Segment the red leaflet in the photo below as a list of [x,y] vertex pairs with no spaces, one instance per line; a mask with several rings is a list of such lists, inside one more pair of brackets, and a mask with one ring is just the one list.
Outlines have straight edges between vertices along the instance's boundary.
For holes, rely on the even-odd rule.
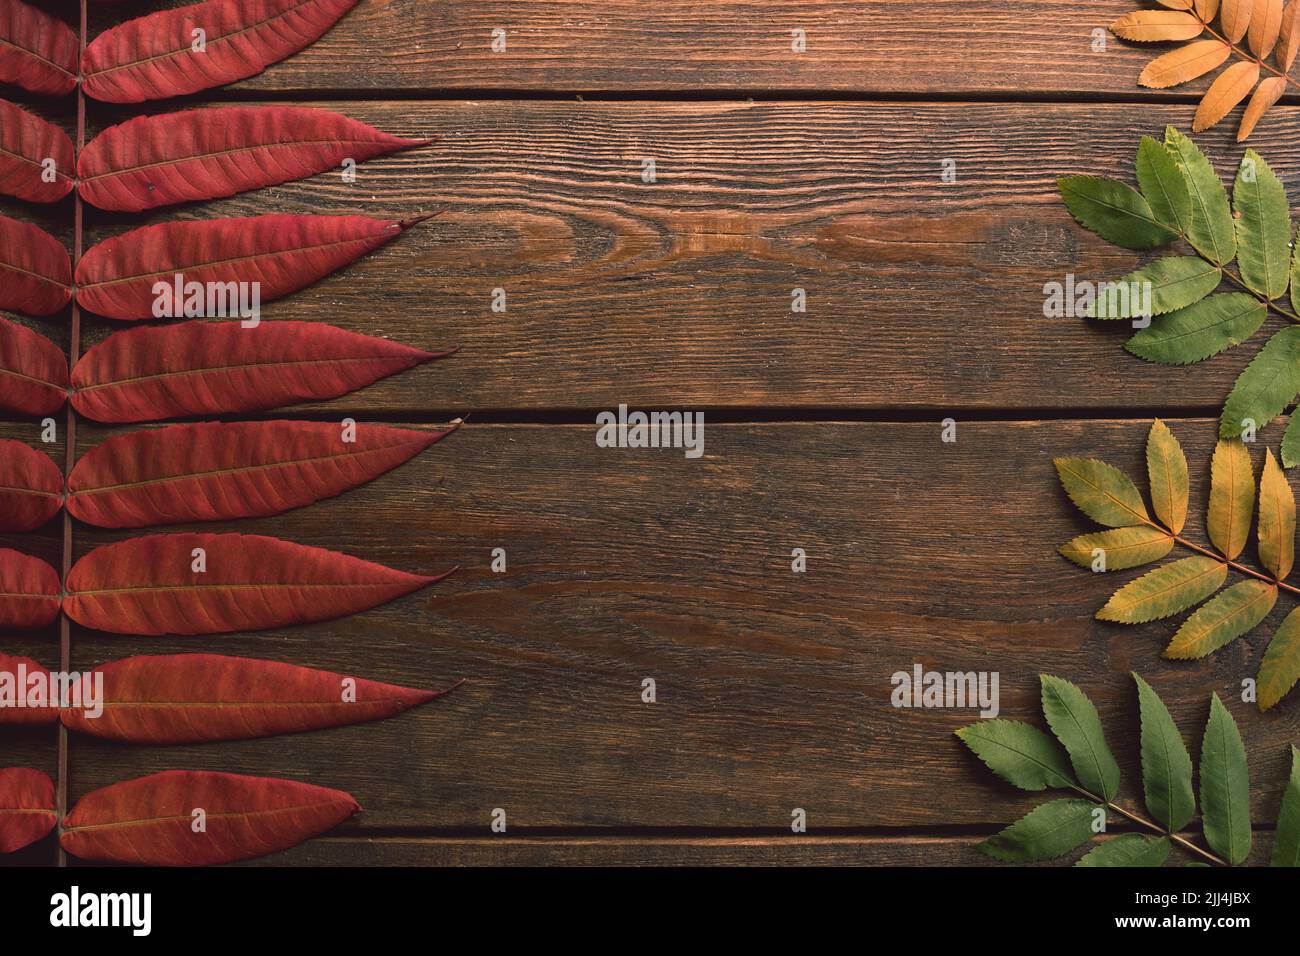
[[[58,201],[73,189],[74,154],[71,140],[63,130],[47,121],[4,100],[0,100],[0,191],[25,200],[46,203]],[[52,175],[52,181],[45,181]]]
[[101,422],[137,422],[179,417],[215,415],[262,410],[298,402],[334,398],[450,352],[434,353],[316,323],[275,321],[248,330],[239,323],[188,322],[159,328],[139,328],[118,332],[89,350],[73,369],[73,406],[80,414]]
[[[72,619],[85,626],[109,632],[144,635],[217,633],[263,629],[335,618],[366,610],[443,578],[409,574],[339,553],[258,535],[185,533],[146,536],[97,548],[77,562],[69,574],[64,609]],[[206,570],[196,570],[201,560]]]
[[89,44],[82,62],[85,94],[93,98],[114,103],[129,103],[196,92],[258,74],[267,67],[310,45],[356,4],[357,0],[208,0],[202,3],[156,12],[124,23],[100,34]]
[[78,37],[68,25],[37,8],[15,0],[0,0],[0,82],[13,83],[37,94],[62,95],[74,90],[77,81]]
[[34,416],[48,415],[60,409],[67,400],[68,374],[66,357],[55,345],[43,336],[17,323],[0,318],[0,408]]
[[353,797],[344,792],[282,779],[209,772],[172,770],[108,786],[85,795],[65,818],[60,843],[67,852],[88,860],[168,866],[210,865],[251,858],[289,848],[344,821],[361,809]]
[[0,548],[0,629],[37,629],[47,626],[57,617],[60,605],[60,577],[53,567],[41,560],[7,548]]
[[11,440],[0,440],[0,531],[30,531],[44,524],[58,512],[63,496],[63,478],[59,467],[46,455],[19,441]]
[[334,423],[272,421],[260,422],[187,424],[134,432],[109,438],[78,461],[69,479],[68,511],[80,520],[102,527],[135,527],[272,515],[334,496],[391,470],[451,432],[407,430],[368,424],[344,426]]
[[119,742],[164,745],[252,738],[341,726],[389,717],[450,692],[416,690],[283,663],[209,654],[132,657],[103,665],[103,712],[92,718],[79,709],[64,708],[61,719],[68,728]]
[[423,145],[426,141],[402,139],[337,113],[305,107],[232,107],[193,110],[155,116],[141,116],[106,130],[89,143],[78,158],[79,192],[84,199],[105,210],[138,211],[181,202],[225,197],[243,191],[303,178],[337,167],[348,157],[357,162],[388,153]]
[[34,315],[47,315],[57,311],[70,301],[72,275],[71,260],[64,246],[54,237],[34,226],[0,215],[0,307]]
[[13,852],[39,840],[53,829],[57,821],[53,781],[46,774],[29,768],[13,767],[0,770],[0,854]]
[[[50,688],[49,673],[43,666],[31,658],[0,653],[0,725],[39,725],[52,723],[59,719],[60,714],[57,690]],[[44,687],[44,698],[38,702],[31,699],[29,679],[37,674]],[[27,703],[39,703],[39,706],[26,706]],[[20,700],[24,702],[23,706],[17,705]]]
[[183,275],[183,283],[259,283],[261,303],[272,301],[308,285],[390,241],[408,227],[428,217],[402,221],[353,216],[271,215],[257,217],[171,222],[139,228],[100,243],[88,250],[76,266],[77,301],[84,307],[110,318],[133,320],[153,318],[158,297],[155,283],[175,284],[177,275]]

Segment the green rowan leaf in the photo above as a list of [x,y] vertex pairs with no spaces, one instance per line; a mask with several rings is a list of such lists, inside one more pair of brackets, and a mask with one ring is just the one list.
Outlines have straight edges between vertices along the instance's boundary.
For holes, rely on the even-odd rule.
[[1238,378],[1226,401],[1220,423],[1220,434],[1224,437],[1239,436],[1248,423],[1253,423],[1254,429],[1262,428],[1283,412],[1300,391],[1300,326],[1291,326],[1274,334]]
[[1169,365],[1184,365],[1201,361],[1247,340],[1257,332],[1267,319],[1267,307],[1261,302],[1247,293],[1223,293],[1209,296],[1189,306],[1163,316],[1131,337],[1124,346],[1129,352],[1147,361]]
[[[1198,256],[1172,256],[1155,260],[1111,283],[1104,283],[1099,286],[1093,302],[1084,311],[1084,317],[1102,319],[1130,319],[1165,314],[1188,306],[1204,298],[1218,286],[1222,278],[1222,270]],[[1150,286],[1149,300],[1144,288]]]
[[1153,422],[1146,446],[1149,486],[1156,517],[1176,535],[1184,528],[1189,502],[1189,479],[1186,458],[1178,440],[1164,423],[1158,419]]
[[1275,867],[1293,867],[1300,866],[1300,752],[1292,745],[1291,750],[1291,768],[1290,775],[1284,790],[1279,814],[1271,863]]
[[1111,527],[1125,527],[1150,521],[1140,493],[1130,478],[1117,468],[1095,459],[1060,458],[1054,461],[1058,476],[1066,492],[1077,507],[1096,522]]
[[1236,214],[1237,255],[1241,278],[1250,289],[1272,300],[1280,297],[1286,292],[1288,283],[1291,231],[1288,200],[1283,186],[1266,162],[1252,149],[1247,149],[1238,171],[1233,190],[1233,207]]
[[1103,842],[1083,856],[1075,865],[1081,867],[1159,867],[1166,861],[1172,845],[1167,837],[1150,837],[1134,833],[1121,835]]
[[1004,862],[1034,862],[1056,858],[1084,844],[1094,835],[1093,824],[1098,805],[1086,800],[1074,798],[1061,798],[1039,806],[1015,823],[977,845],[988,856]]
[[1195,814],[1192,761],[1179,731],[1163,701],[1141,677],[1133,673],[1139,694],[1141,762],[1145,804],[1152,817],[1170,832],[1176,832],[1186,826]]
[[1202,606],[1183,623],[1163,653],[1166,659],[1196,659],[1210,654],[1248,632],[1260,623],[1272,609],[1278,594],[1278,588],[1272,583],[1251,579],[1236,583]]
[[1290,468],[1300,463],[1300,415],[1293,411],[1289,418],[1280,447],[1280,456],[1284,468]]
[[1075,774],[1083,787],[1096,796],[1109,802],[1117,793],[1120,781],[1120,770],[1106,742],[1097,711],[1089,698],[1075,685],[1063,679],[1048,675],[1040,675],[1042,703],[1044,714],[1052,731],[1068,753]]
[[1150,563],[1166,556],[1173,549],[1174,541],[1170,534],[1151,526],[1135,526],[1076,536],[1058,550],[1061,554],[1080,566],[1094,569],[1100,557],[1102,564],[1100,570],[1107,571],[1124,570]]
[[1284,619],[1271,640],[1261,662],[1257,676],[1257,703],[1260,710],[1267,710],[1277,704],[1293,687],[1300,678],[1300,608],[1295,608]]
[[1211,486],[1206,525],[1211,542],[1228,559],[1235,559],[1244,548],[1249,534],[1254,503],[1255,485],[1249,454],[1243,442],[1234,438],[1221,438],[1216,444],[1211,463]]
[[1073,785],[1074,779],[1065,754],[1054,740],[1041,730],[1023,722],[991,719],[978,721],[955,732],[962,742],[998,776],[1022,790],[1038,791],[1050,788],[1067,788]]
[[1145,249],[1172,242],[1177,236],[1176,232],[1158,222],[1148,202],[1137,190],[1118,180],[1091,176],[1068,176],[1058,179],[1058,187],[1070,212],[1079,223],[1108,241],[1129,249]]
[[1234,866],[1243,862],[1249,854],[1252,842],[1249,800],[1249,781],[1246,754],[1236,723],[1218,696],[1213,694],[1202,746],[1200,768],[1202,813],[1205,838],[1210,847]]
[[1140,141],[1136,159],[1136,174],[1140,189],[1158,221],[1168,225],[1180,233],[1185,233],[1191,225],[1191,210],[1192,202],[1187,181],[1177,162],[1164,146],[1148,136],[1143,136]]
[[1169,563],[1147,573],[1119,589],[1096,614],[1097,619],[1132,624],[1143,623],[1171,616],[1197,604],[1216,592],[1227,579],[1228,569],[1226,563],[1207,557],[1193,556]]
[[1232,261],[1236,254],[1235,227],[1226,190],[1210,162],[1196,145],[1172,126],[1166,126],[1165,146],[1176,159],[1187,178],[1191,200],[1191,222],[1186,232],[1189,241],[1195,249],[1213,263],[1222,266]]

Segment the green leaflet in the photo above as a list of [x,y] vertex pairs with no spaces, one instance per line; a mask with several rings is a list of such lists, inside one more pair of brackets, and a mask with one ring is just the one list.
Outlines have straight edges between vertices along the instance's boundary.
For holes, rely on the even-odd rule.
[[1284,468],[1290,468],[1300,463],[1300,414],[1293,413],[1289,418],[1280,447],[1280,455]]
[[1300,677],[1300,608],[1295,608],[1288,614],[1276,631],[1262,659],[1257,676],[1257,695],[1258,705],[1261,710],[1267,710],[1280,701],[1291,689]]
[[1230,262],[1236,255],[1235,228],[1226,191],[1212,165],[1196,145],[1172,126],[1166,126],[1165,145],[1178,162],[1187,179],[1191,200],[1191,222],[1186,232],[1189,241],[1195,249],[1211,261],[1221,266]]
[[1236,723],[1218,696],[1213,694],[1202,746],[1200,768],[1202,812],[1205,837],[1209,846],[1233,865],[1243,862],[1250,852],[1252,840],[1249,801],[1249,782],[1245,750]]
[[1079,223],[1108,241],[1129,249],[1146,249],[1173,241],[1178,233],[1157,222],[1148,201],[1136,190],[1119,180],[1090,176],[1069,176],[1058,179],[1058,187],[1070,212]]
[[1267,307],[1251,295],[1244,293],[1223,293],[1210,296],[1158,319],[1131,337],[1124,346],[1129,352],[1147,361],[1170,365],[1182,365],[1201,361],[1249,339],[1263,324],[1267,317]]
[[1294,561],[1294,548],[1296,532],[1296,503],[1294,495],[1285,476],[1270,450],[1266,449],[1264,465],[1259,484],[1259,501],[1257,535],[1260,563],[1279,580],[1285,579],[1291,571]]
[[1157,518],[1176,535],[1185,525],[1189,496],[1189,479],[1186,458],[1177,439],[1163,422],[1156,419],[1149,433],[1146,450],[1150,493]]
[[1051,729],[1068,753],[1077,778],[1086,790],[1109,802],[1119,790],[1120,770],[1106,742],[1095,706],[1080,689],[1068,681],[1049,675],[1040,675],[1044,714]]
[[[1130,319],[1152,315],[1160,315],[1186,307],[1205,297],[1218,286],[1222,278],[1222,270],[1198,256],[1173,256],[1155,260],[1114,282],[1099,284],[1094,301],[1084,311],[1085,317],[1101,319]],[[1149,301],[1143,289],[1148,283],[1150,287]]]
[[1066,492],[1077,507],[1096,522],[1111,527],[1125,527],[1149,521],[1149,516],[1140,494],[1133,482],[1122,472],[1110,465],[1095,459],[1060,458],[1054,461],[1058,476]]
[[1254,503],[1255,485],[1249,454],[1243,442],[1238,439],[1221,438],[1216,444],[1211,463],[1211,487],[1206,524],[1211,543],[1229,560],[1236,558],[1244,548],[1249,534]]
[[1163,865],[1171,849],[1171,843],[1167,837],[1150,837],[1130,832],[1105,841],[1083,856],[1075,865],[1081,867],[1158,867]]
[[1162,654],[1167,659],[1196,659],[1210,654],[1251,630],[1265,618],[1276,601],[1278,590],[1274,584],[1253,579],[1236,583],[1200,608],[1183,623]]
[[1293,867],[1300,866],[1300,753],[1293,745],[1290,750],[1292,758],[1290,776],[1283,793],[1277,826],[1271,864],[1275,867]]
[[1146,199],[1156,219],[1180,232],[1186,232],[1190,226],[1192,202],[1187,181],[1173,156],[1159,143],[1150,137],[1144,135],[1140,140],[1136,160],[1136,173],[1141,192]]
[[1220,588],[1227,578],[1228,568],[1223,562],[1208,557],[1192,556],[1162,566],[1121,587],[1096,614],[1097,619],[1132,624],[1148,622],[1176,614],[1202,601]]
[[1290,282],[1290,300],[1293,311],[1300,311],[1300,289],[1298,279],[1300,279],[1300,247],[1296,247],[1292,252]]
[[1136,526],[1080,535],[1059,548],[1059,552],[1068,559],[1083,567],[1104,571],[1124,570],[1150,563],[1164,557],[1172,550],[1174,542],[1172,536],[1157,528],[1149,526]]
[[978,848],[988,856],[1006,862],[1034,862],[1056,858],[1086,843],[1094,833],[1093,824],[1099,806],[1087,800],[1073,798],[1061,798],[1039,806],[1018,821],[979,844]]
[[1195,815],[1195,799],[1193,791],[1193,765],[1180,733],[1163,701],[1141,677],[1133,673],[1139,695],[1141,759],[1145,804],[1152,817],[1170,832],[1178,831],[1187,825]]
[[1233,206],[1236,217],[1237,257],[1241,278],[1249,288],[1272,300],[1280,297],[1287,291],[1291,232],[1288,200],[1283,186],[1271,169],[1253,149],[1247,149],[1238,171],[1233,190]]
[[955,732],[962,742],[998,776],[1022,790],[1038,791],[1050,788],[1067,788],[1073,785],[1074,779],[1065,754],[1053,739],[1037,728],[1022,722],[996,719],[979,721]]
[[1248,423],[1259,429],[1282,413],[1300,391],[1300,326],[1291,326],[1274,334],[1238,378],[1226,401],[1220,423],[1220,434],[1225,437],[1239,436]]

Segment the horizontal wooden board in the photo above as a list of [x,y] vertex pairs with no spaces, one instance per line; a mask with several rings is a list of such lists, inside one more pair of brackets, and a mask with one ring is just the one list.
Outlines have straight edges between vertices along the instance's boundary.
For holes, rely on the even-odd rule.
[[[1058,175],[1087,172],[1133,178],[1132,155],[1140,136],[1190,122],[1191,107],[828,103],[584,103],[463,101],[324,104],[401,135],[438,137],[434,146],[362,164],[356,184],[345,184],[337,172],[212,203],[132,216],[88,212],[88,245],[143,223],[284,212],[353,213],[398,217],[441,210],[441,215],[314,286],[263,308],[264,318],[324,321],[432,349],[460,345],[461,353],[316,410],[427,415],[510,409],[587,410],[636,405],[993,413],[1013,409],[1066,409],[1094,414],[1175,406],[1201,413],[1219,404],[1258,342],[1189,369],[1152,366],[1122,351],[1127,324],[1044,317],[1044,283],[1117,278],[1141,260],[1077,227],[1055,193]],[[1300,186],[1300,109],[1282,108],[1252,141],[1295,192]],[[1226,177],[1242,155],[1227,127],[1199,137]],[[92,344],[118,325],[88,318],[85,339]],[[790,311],[795,288],[806,290],[807,312]],[[642,183],[642,159],[655,160],[656,183]],[[944,159],[956,162],[956,182],[942,182]],[[495,289],[504,290],[507,312],[491,311]],[[50,212],[10,203],[26,219]]]
[[[1251,676],[1282,607],[1258,633],[1201,662],[1170,664],[1157,657],[1174,625],[1122,628],[1091,617],[1126,574],[1105,578],[1065,563],[1054,548],[1088,526],[1057,487],[1051,457],[1097,454],[1139,473],[1145,422],[962,423],[952,444],[931,424],[706,425],[706,456],[691,462],[678,450],[598,450],[587,426],[471,426],[394,472],[348,495],[282,516],[228,526],[333,548],[411,571],[462,570],[430,590],[348,619],[266,633],[203,638],[132,638],[75,630],[73,665],[82,670],[119,655],[202,650],[286,660],[409,685],[439,687],[467,678],[457,693],[386,722],[276,739],[176,748],[138,748],[72,738],[71,797],[110,782],[174,766],[279,775],[346,789],[367,809],[339,832],[351,836],[398,827],[487,831],[493,809],[504,808],[510,827],[684,827],[783,830],[796,807],[806,809],[810,828],[991,825],[1013,820],[1036,802],[998,783],[963,750],[951,731],[978,718],[972,710],[899,709],[890,705],[891,675],[919,663],[931,671],[999,671],[1002,717],[1036,719],[1039,671],[1077,680],[1097,702],[1126,775],[1124,800],[1137,799],[1136,706],[1130,671],[1142,672],[1165,697],[1196,752],[1211,690],[1220,692],[1242,724],[1250,752],[1255,820],[1274,821],[1290,742],[1298,737],[1294,700],[1263,716],[1237,698],[1241,679]],[[1202,507],[1213,423],[1197,419],[1174,424],[1192,459],[1193,500]],[[75,526],[75,551],[127,536]],[[507,573],[488,570],[495,546],[507,551]],[[791,572],[793,548],[806,549],[808,572]],[[641,702],[643,679],[656,681],[657,703]]]

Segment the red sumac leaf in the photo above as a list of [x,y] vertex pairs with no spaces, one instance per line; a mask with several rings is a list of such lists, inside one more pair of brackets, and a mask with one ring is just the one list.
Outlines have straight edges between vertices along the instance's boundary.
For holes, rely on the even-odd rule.
[[0,81],[15,84],[34,93],[49,95],[62,95],[72,91],[77,82],[79,39],[67,24],[37,8],[16,0],[0,0]]
[[[138,228],[95,245],[80,259],[76,270],[77,300],[83,307],[110,318],[129,320],[157,318],[154,309],[159,297],[154,284],[162,282],[174,287],[179,274],[185,283],[259,283],[261,303],[273,301],[310,284],[393,239],[405,229],[427,217],[403,221],[354,216],[268,215],[256,217],[170,222]],[[178,317],[184,295],[175,307]]]
[[68,509],[73,516],[94,526],[119,528],[272,515],[337,495],[400,465],[451,431],[423,431],[368,424],[350,425],[353,440],[346,441],[341,424],[325,422],[267,421],[257,422],[183,424],[113,436],[85,454],[75,465],[68,482]]
[[36,842],[50,832],[57,822],[53,780],[46,774],[30,768],[11,767],[0,769],[0,854],[10,853]]
[[30,531],[44,524],[58,512],[63,498],[63,477],[59,468],[49,456],[32,448],[21,441],[0,439],[0,531]]
[[[71,140],[61,128],[7,101],[0,100],[0,191],[24,200],[45,203],[54,202],[66,196],[73,189],[74,153]],[[53,182],[45,182],[47,165],[52,160]]]
[[69,378],[66,357],[50,340],[18,323],[0,318],[0,408],[28,415],[41,416],[50,414],[61,408],[67,400]]
[[87,145],[78,158],[79,193],[89,203],[106,210],[139,211],[181,202],[211,199],[302,178],[334,168],[350,157],[357,162],[388,153],[424,145],[427,141],[405,139],[379,131],[363,123],[327,110],[293,106],[289,107],[222,107],[138,117],[104,131]]
[[354,333],[324,324],[289,321],[264,322],[250,330],[238,324],[195,321],[160,327],[144,327],[118,332],[88,350],[74,368],[72,405],[80,415],[105,423],[125,423],[259,411],[299,402],[335,398],[422,363],[449,355],[454,351],[432,353],[384,339]]
[[[263,629],[337,618],[374,607],[444,578],[409,574],[336,552],[258,535],[183,533],[145,536],[96,548],[76,563],[68,576],[64,610],[72,619],[85,626],[109,632],[145,635],[192,635]],[[202,549],[206,570],[194,571],[196,549]]]
[[[210,865],[251,858],[286,849],[339,824],[362,809],[353,797],[344,792],[282,779],[213,772],[171,770],[103,787],[84,796],[66,817],[60,840],[63,849],[81,859],[166,866]],[[205,824],[201,832],[193,825],[200,810]]]
[[60,603],[60,588],[59,575],[53,567],[40,559],[6,548],[0,548],[0,629],[27,630],[42,628],[53,622],[59,613]]
[[347,725],[386,718],[451,692],[417,690],[284,663],[210,654],[183,654],[133,657],[105,664],[95,670],[103,675],[103,711],[96,717],[74,707],[62,710],[62,722],[71,729],[118,742],[165,745],[254,738]]
[[72,276],[71,260],[65,247],[54,237],[35,226],[0,215],[0,308],[41,316],[56,312],[70,301]]
[[[0,725],[23,725],[27,726],[48,724],[60,719],[60,701],[56,699],[50,704],[50,694],[57,694],[58,688],[50,688],[48,670],[38,662],[28,657],[10,655],[0,652]],[[30,699],[28,681],[32,675],[41,675],[45,685],[46,705],[38,706],[26,706]],[[24,705],[19,706],[20,699]]]
[[208,0],[202,3],[160,11],[120,24],[97,36],[88,46],[82,62],[84,92],[92,98],[107,102],[130,103],[196,92],[252,76],[313,43],[359,0]]

